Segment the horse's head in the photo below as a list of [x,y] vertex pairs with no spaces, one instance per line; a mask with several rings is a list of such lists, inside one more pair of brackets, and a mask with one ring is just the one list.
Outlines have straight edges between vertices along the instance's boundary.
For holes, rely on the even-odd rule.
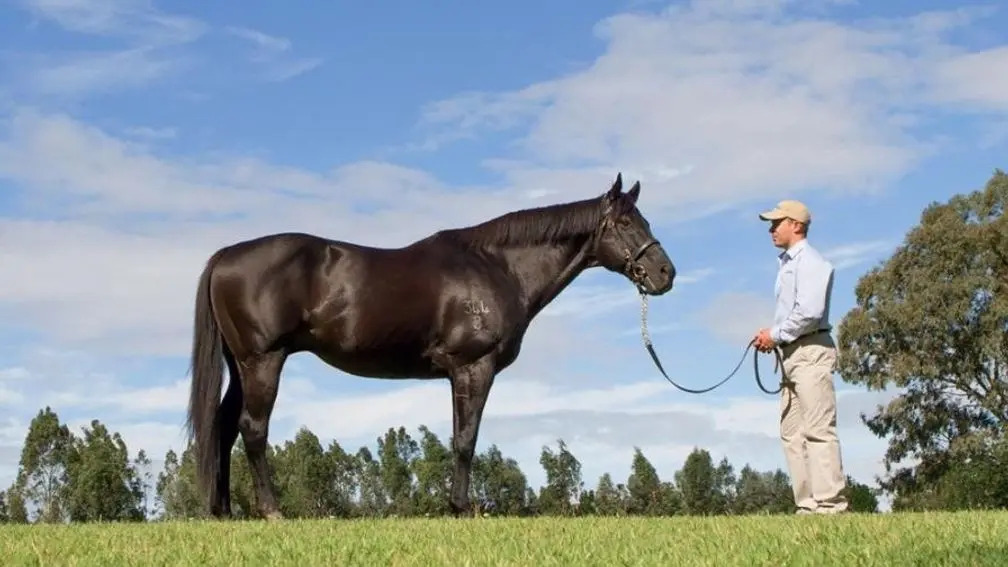
[[643,291],[651,295],[661,295],[671,289],[675,275],[675,267],[664,249],[651,232],[649,223],[637,209],[636,204],[640,191],[639,181],[627,192],[622,192],[622,177],[619,173],[612,187],[601,198],[602,219],[595,236],[595,257],[599,264],[612,271],[621,273],[636,284]]

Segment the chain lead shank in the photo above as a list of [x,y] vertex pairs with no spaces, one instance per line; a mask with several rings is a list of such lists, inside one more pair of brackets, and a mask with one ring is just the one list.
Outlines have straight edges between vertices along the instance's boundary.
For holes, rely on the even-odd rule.
[[[687,393],[700,394],[711,391],[724,384],[737,373],[750,349],[754,347],[754,341],[750,341],[743,353],[742,357],[729,375],[716,384],[704,389],[692,389],[679,385],[668,376],[658,358],[651,341],[647,327],[648,296],[643,292],[639,290],[641,301],[641,331],[644,344],[655,364],[667,381],[677,388]],[[771,391],[764,386],[761,380],[758,367],[758,350],[753,349],[753,366],[756,381],[761,390],[768,394],[773,395],[780,393],[785,385],[789,383],[785,372],[780,349],[775,347],[774,352],[776,359],[775,366],[780,368],[781,374],[781,383],[777,390]]]

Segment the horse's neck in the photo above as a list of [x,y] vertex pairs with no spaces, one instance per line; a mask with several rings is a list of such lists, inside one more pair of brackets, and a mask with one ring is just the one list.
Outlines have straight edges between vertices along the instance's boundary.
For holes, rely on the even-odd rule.
[[587,252],[590,235],[585,235],[558,242],[533,245],[503,251],[513,272],[521,283],[523,298],[527,307],[533,316],[546,306],[590,264]]

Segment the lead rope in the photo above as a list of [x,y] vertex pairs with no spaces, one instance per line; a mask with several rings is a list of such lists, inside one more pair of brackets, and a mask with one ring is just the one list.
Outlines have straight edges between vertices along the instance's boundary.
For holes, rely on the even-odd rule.
[[[754,347],[754,341],[750,341],[743,353],[738,363],[729,375],[713,386],[703,389],[692,389],[679,385],[668,376],[658,358],[654,349],[647,327],[648,296],[644,292],[639,290],[641,301],[641,325],[642,339],[653,361],[667,381],[677,388],[688,393],[699,394],[711,391],[724,384],[737,373],[750,349]],[[753,350],[753,363],[755,378],[758,385],[765,393],[772,395],[780,393],[785,385],[790,383],[784,370],[781,352],[779,348],[775,348],[775,373],[779,367],[781,374],[781,380],[780,387],[774,391],[768,390],[763,384],[760,377],[758,366],[758,350]]]

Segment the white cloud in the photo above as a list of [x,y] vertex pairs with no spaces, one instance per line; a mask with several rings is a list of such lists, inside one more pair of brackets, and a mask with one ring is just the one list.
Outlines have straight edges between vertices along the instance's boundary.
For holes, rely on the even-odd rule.
[[772,293],[760,294],[749,292],[726,292],[713,298],[694,315],[693,322],[710,332],[715,336],[732,344],[744,345],[753,337],[759,328],[768,327],[772,323],[774,306]]
[[713,268],[703,268],[683,273],[677,274],[675,281],[676,285],[693,284],[707,279],[713,275],[717,271]]
[[27,433],[27,423],[23,423],[12,417],[7,417],[0,424],[0,490],[4,490],[13,483],[16,476],[25,434]]
[[1003,112],[1008,112],[1008,73],[996,71],[1008,68],[1008,47],[1001,47],[984,51],[966,54],[944,61],[938,68],[935,80],[938,97],[950,103],[964,103],[972,105],[978,109]]
[[488,131],[513,131],[520,136],[517,157],[499,158],[490,163],[505,164],[512,179],[527,168],[538,178],[543,170],[575,177],[579,171],[618,166],[643,178],[650,204],[666,206],[669,215],[685,215],[695,203],[705,215],[747,199],[828,189],[839,194],[874,191],[904,173],[936,148],[935,142],[912,130],[921,121],[920,106],[937,101],[1002,105],[1006,89],[986,71],[1005,58],[1003,48],[966,55],[945,40],[945,33],[987,13],[974,10],[932,13],[913,18],[843,24],[817,18],[780,13],[795,3],[768,0],[742,2],[708,1],[673,6],[658,14],[632,13],[610,17],[598,25],[595,33],[607,43],[605,53],[585,68],[567,75],[504,92],[470,92],[428,105],[424,124],[439,143],[453,137],[473,137]]
[[159,212],[171,214],[190,213],[224,213],[250,206],[264,208],[277,204],[266,191],[249,191],[244,185],[243,173],[267,174],[262,184],[280,181],[281,171],[248,171],[255,163],[218,163],[210,166],[196,167],[173,164],[148,153],[144,147],[120,139],[63,115],[44,115],[31,110],[20,110],[11,117],[7,135],[0,145],[0,174],[32,189],[29,194],[42,200],[56,196],[78,200],[72,209],[79,215],[83,213],[103,214]]
[[24,397],[19,392],[9,389],[2,384],[0,384],[0,406],[13,406],[22,404],[24,401]]
[[[344,164],[325,174],[240,156],[218,155],[204,159],[159,157],[150,147],[125,140],[62,114],[45,114],[32,109],[19,109],[11,114],[4,137],[0,137],[0,174],[23,188],[22,193],[50,211],[56,206],[90,222],[127,221],[131,213],[158,213],[171,222],[205,220],[205,215],[219,215],[267,225],[331,232],[334,226],[363,230],[359,238],[379,238],[381,243],[404,242],[404,238],[417,238],[439,228],[474,223],[509,210],[530,206],[527,200],[516,198],[522,183],[501,188],[447,187],[430,173],[389,163],[365,161]],[[579,199],[602,195],[615,172],[608,169],[567,188],[566,196]],[[145,233],[179,228],[156,221],[145,222]],[[236,234],[233,226],[221,222],[209,223],[224,233]],[[364,206],[373,213],[360,212]]]
[[894,242],[887,240],[872,240],[861,242],[855,242],[822,251],[823,256],[834,265],[834,269],[838,271],[862,264],[872,259],[892,251],[895,246]]
[[290,40],[286,38],[276,37],[253,29],[235,26],[229,26],[224,29],[228,33],[251,42],[260,50],[260,54],[253,57],[260,58],[264,57],[263,53],[279,53],[291,50],[291,44]]
[[178,133],[177,129],[169,127],[161,128],[156,128],[145,126],[138,126],[125,129],[125,134],[132,137],[147,140],[163,140],[172,139],[176,137]]
[[168,74],[181,70],[185,61],[160,55],[146,47],[110,52],[84,53],[58,57],[46,56],[34,58],[36,65],[29,82],[33,89],[43,93],[66,94],[108,92],[143,86]]
[[115,388],[101,387],[90,387],[76,391],[65,391],[54,402],[64,409],[91,413],[112,410],[121,416],[128,416],[133,414],[176,413],[188,403],[189,389],[189,379],[181,379],[169,385],[138,388],[125,388],[118,384]]
[[19,267],[16,276],[0,278],[0,306],[8,310],[7,324],[48,333],[50,342],[84,345],[107,353],[113,348],[137,348],[145,344],[144,353],[181,354],[188,346],[190,316],[200,264],[208,254],[207,248],[187,239],[165,246],[168,239],[118,233],[90,225],[73,223],[0,221],[0,232],[7,234],[7,244],[0,252],[0,264]]
[[39,21],[51,22],[70,32],[97,36],[124,43],[119,48],[60,53],[55,50],[33,54],[21,54],[10,63],[25,80],[30,92],[74,96],[143,86],[184,69],[188,61],[175,49],[198,40],[208,30],[205,24],[193,18],[166,14],[154,8],[150,2],[138,0],[120,0],[97,2],[77,0],[22,0],[21,5]]
[[22,381],[27,379],[30,375],[27,369],[22,366],[13,367],[0,369],[0,382],[9,381]]
[[[867,81],[884,88],[903,74],[897,61],[872,52],[874,38],[836,25],[810,22],[781,23],[745,20],[721,21],[699,11],[673,9],[661,17],[622,15],[606,20],[597,33],[609,42],[609,51],[584,71],[509,93],[471,95],[435,106],[429,117],[461,130],[506,127],[525,121],[532,123],[521,147],[553,168],[573,162],[634,164],[652,192],[661,191],[661,202],[674,204],[745,198],[757,191],[785,191],[813,185],[863,186],[864,179],[883,179],[906,168],[916,156],[911,145],[887,119],[882,96],[862,103],[854,91]],[[823,59],[853,61],[846,67],[814,65]],[[661,174],[670,169],[690,172],[670,178]]]
[[580,317],[590,317],[637,302],[638,295],[634,288],[627,286],[614,287],[609,285],[581,285],[568,288],[542,311],[541,316],[550,317],[548,316],[574,315]]
[[275,81],[283,81],[309,71],[321,65],[323,61],[321,57],[305,58],[291,58],[292,42],[287,38],[273,36],[254,29],[238,26],[227,26],[224,32],[249,42],[253,47],[250,60],[261,67],[264,79]]
[[166,14],[154,8],[152,2],[145,0],[105,0],[101,1],[75,0],[21,0],[21,4],[31,13],[37,17],[52,21],[69,31],[87,34],[133,38],[147,44],[168,44],[192,41],[204,31],[205,26],[196,19]]

